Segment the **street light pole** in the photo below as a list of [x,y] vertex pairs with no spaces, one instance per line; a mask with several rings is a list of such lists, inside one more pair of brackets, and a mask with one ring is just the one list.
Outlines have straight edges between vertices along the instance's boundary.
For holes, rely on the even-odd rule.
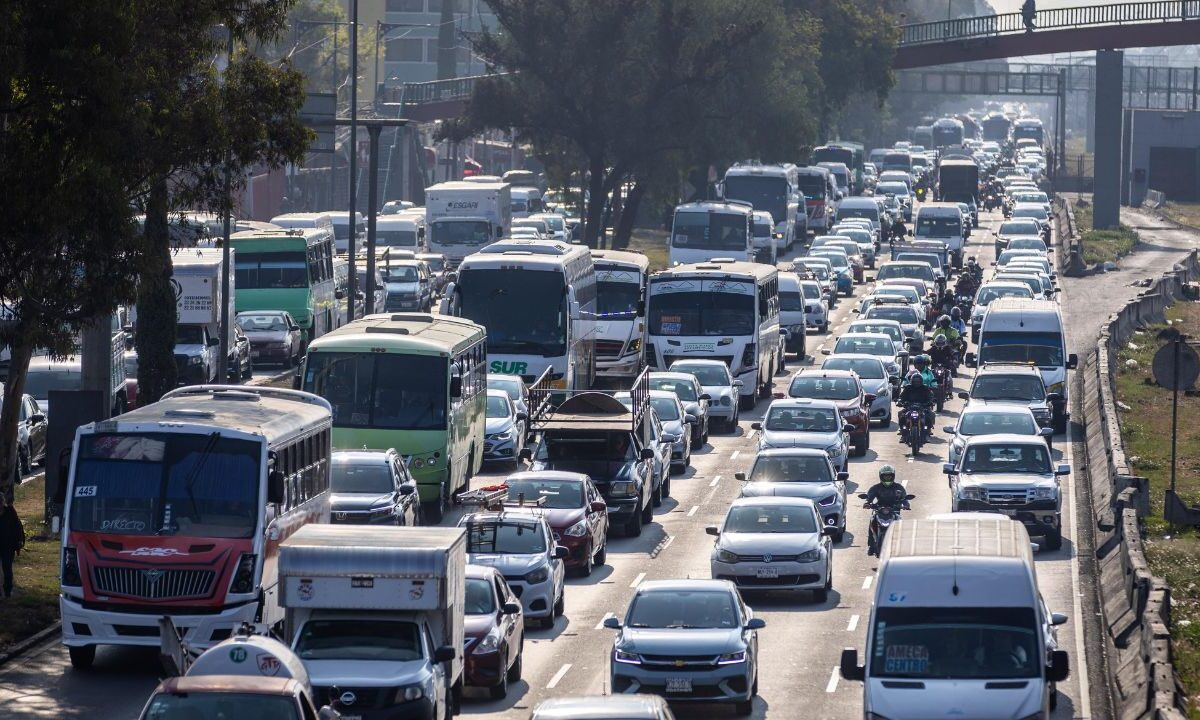
[[349,34],[350,56],[350,151],[349,178],[349,212],[348,263],[349,267],[348,288],[348,323],[354,320],[357,288],[356,265],[357,241],[357,210],[356,183],[357,161],[357,83],[358,69],[357,46],[358,0],[350,0],[351,5]]
[[[223,192],[226,204],[223,221],[222,263],[220,305],[220,322],[219,329],[220,337],[218,371],[218,383],[226,383],[229,376],[228,362],[229,358],[230,325],[229,308],[231,298],[230,277],[233,271],[231,254],[231,217],[232,213],[230,151],[227,144],[224,155]],[[227,59],[225,83],[227,83],[234,50],[234,38],[231,26],[227,28]],[[239,362],[239,380],[241,379]]]

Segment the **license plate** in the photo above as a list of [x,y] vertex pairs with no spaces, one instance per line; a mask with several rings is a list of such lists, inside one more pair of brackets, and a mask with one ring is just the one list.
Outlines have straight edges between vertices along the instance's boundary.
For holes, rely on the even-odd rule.
[[667,678],[665,690],[668,693],[690,693],[692,690],[692,682],[690,678]]
[[362,720],[362,715],[348,715],[342,714],[340,716],[341,720]]
[[762,579],[771,579],[778,578],[779,573],[777,568],[759,568],[756,572],[756,577]]
[[257,358],[261,355],[259,351],[251,351],[251,358]]
[[1015,509],[1007,508],[998,508],[998,512],[1005,515],[1011,516],[1015,516],[1017,511]]

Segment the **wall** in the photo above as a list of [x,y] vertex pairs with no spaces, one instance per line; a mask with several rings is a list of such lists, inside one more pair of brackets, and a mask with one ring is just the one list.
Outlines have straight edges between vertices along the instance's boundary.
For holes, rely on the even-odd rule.
[[[1144,110],[1132,109],[1124,111],[1130,131],[1127,164],[1122,170],[1127,186],[1128,203],[1133,206],[1141,206],[1150,182],[1150,155],[1152,147],[1186,148],[1193,151],[1200,146],[1200,112],[1175,110]],[[1154,189],[1164,189],[1154,184]]]

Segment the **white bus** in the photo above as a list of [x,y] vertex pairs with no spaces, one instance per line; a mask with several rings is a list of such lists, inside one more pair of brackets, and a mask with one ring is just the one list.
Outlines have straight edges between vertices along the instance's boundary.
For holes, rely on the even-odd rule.
[[201,650],[225,639],[244,622],[276,625],[284,619],[277,592],[276,562],[279,543],[307,522],[328,522],[332,406],[322,398],[299,391],[261,387],[191,386],[168,392],[160,401],[106,421],[78,427],[70,459],[62,535],[60,615],[63,639],[74,667],[90,667],[98,645],[159,646],[159,617],[170,615],[190,646]]
[[645,291],[649,270],[649,260],[645,255],[629,252],[606,250],[591,250],[597,281],[596,351],[597,375],[607,377],[636,378],[643,368],[646,330],[645,319]]
[[[729,168],[722,183],[723,195],[727,200],[737,200],[750,203],[756,211],[770,212],[774,223],[774,233],[781,242],[775,243],[784,251],[790,250],[794,243],[797,231],[797,217],[801,201],[798,186],[798,168],[793,165],[774,165],[738,164]],[[806,218],[803,227],[808,227]]]
[[711,262],[674,267],[650,277],[647,302],[648,331],[647,364],[665,371],[675,360],[697,358],[721,360],[728,364],[735,378],[742,381],[741,398],[743,409],[753,409],[757,392],[768,395],[775,373],[782,365],[777,268],[765,264],[719,260]]
[[555,241],[510,239],[496,242],[465,258],[458,269],[458,280],[446,290],[446,307],[453,313],[484,326],[487,331],[489,373],[522,375],[526,382],[533,382],[548,366],[553,368],[551,379],[554,388],[570,390],[589,390],[595,376],[595,326],[597,283],[592,257],[586,247]]
[[716,258],[730,258],[740,261],[753,261],[755,257],[752,232],[752,205],[741,201],[705,201],[680,205],[675,208],[671,236],[668,262],[673,265],[703,262]]

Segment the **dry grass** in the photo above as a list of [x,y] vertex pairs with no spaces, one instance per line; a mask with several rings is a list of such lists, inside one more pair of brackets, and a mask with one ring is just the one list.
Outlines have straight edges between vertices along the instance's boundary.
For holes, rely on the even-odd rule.
[[668,232],[661,230],[635,229],[632,234],[628,251],[645,255],[649,258],[651,271],[657,271],[665,269],[668,265],[668,259],[669,253],[667,245],[668,237]]
[[1090,265],[1113,261],[1131,252],[1138,241],[1138,234],[1124,224],[1115,230],[1094,230],[1092,224],[1092,209],[1090,204],[1077,204],[1074,209],[1077,227],[1080,234],[1084,261]]
[[[1169,486],[1170,468],[1171,392],[1152,383],[1150,367],[1153,354],[1164,343],[1155,336],[1165,325],[1146,329],[1118,352],[1117,398],[1130,409],[1119,411],[1126,453],[1135,472],[1149,479],[1151,515],[1145,519],[1148,532],[1145,545],[1152,572],[1166,580],[1171,588],[1175,665],[1188,692],[1200,693],[1200,533],[1194,528],[1170,528],[1162,518],[1163,494]],[[1188,503],[1200,502],[1200,424],[1193,420],[1200,415],[1200,398],[1181,395],[1179,399],[1179,427],[1177,455],[1177,490]],[[1200,334],[1200,303],[1180,303],[1168,310],[1167,317],[1188,334]]]
[[48,528],[40,521],[44,514],[44,477],[40,477],[17,488],[15,506],[24,524],[27,540],[25,548],[17,558],[15,565],[15,589],[13,598],[0,601],[0,653],[12,644],[29,637],[58,619],[59,571],[59,537],[50,535]]
[[1195,228],[1200,228],[1200,203],[1184,203],[1169,201],[1157,211],[1169,219],[1182,225],[1189,226]]

